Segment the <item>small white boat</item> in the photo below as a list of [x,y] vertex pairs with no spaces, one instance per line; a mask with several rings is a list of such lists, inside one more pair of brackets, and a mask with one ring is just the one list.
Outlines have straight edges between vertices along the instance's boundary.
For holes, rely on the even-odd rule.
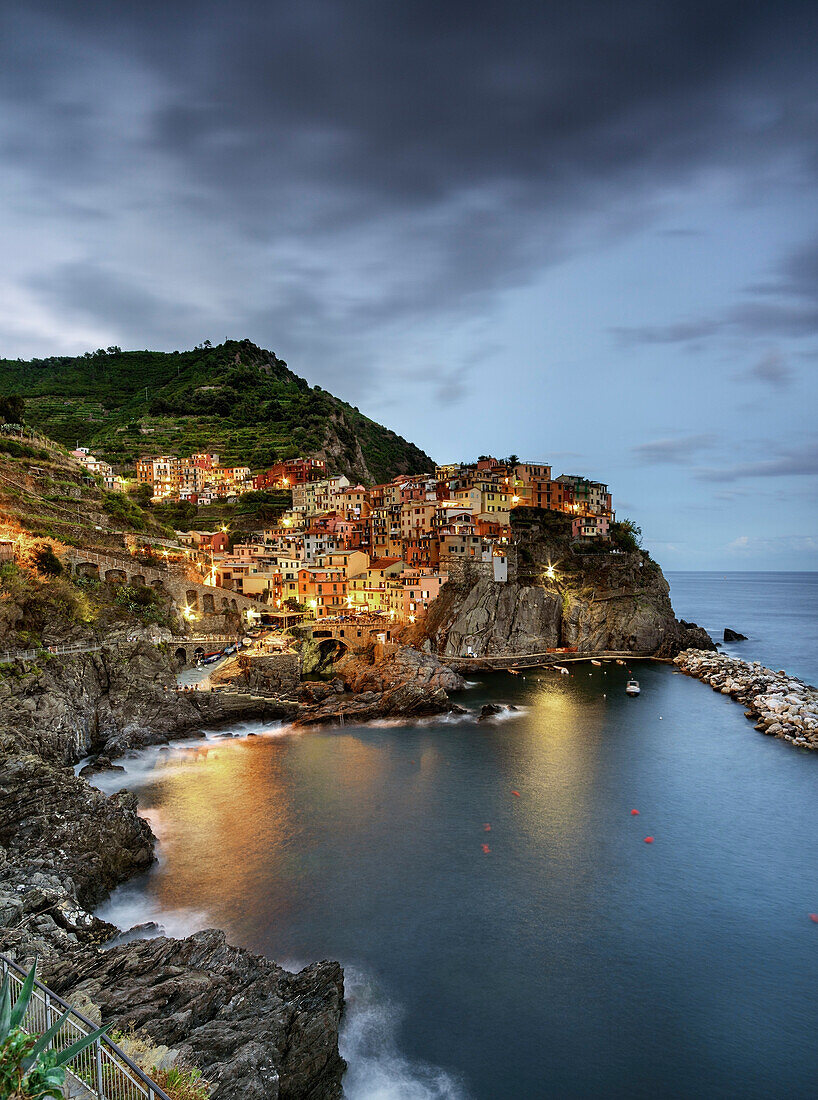
[[566,667],[562,666],[555,666],[555,670],[559,672],[560,674],[565,675],[570,675],[569,671]]
[[621,659],[616,659],[616,664],[620,666],[624,666],[625,665],[625,661]]
[[640,694],[640,686],[638,681],[634,680],[629,680],[626,685],[625,690],[628,695],[634,696]]
[[602,663],[601,661],[596,659],[591,659],[591,664],[595,666],[601,667]]

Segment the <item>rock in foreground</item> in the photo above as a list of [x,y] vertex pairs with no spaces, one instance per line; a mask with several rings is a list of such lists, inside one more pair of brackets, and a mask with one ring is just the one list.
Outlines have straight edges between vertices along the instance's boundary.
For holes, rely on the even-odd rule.
[[215,1100],[335,1100],[341,1096],[341,1078],[345,1065],[338,1052],[338,1032],[343,1002],[343,971],[337,962],[316,962],[295,975],[267,960],[227,944],[223,933],[212,928],[180,941],[163,937],[124,944],[104,953],[88,952],[47,964],[45,972],[49,985],[68,1001],[79,992],[100,1008],[103,1021],[124,1030],[132,1025],[158,1043],[177,1051],[179,1061],[199,1067],[213,1087]]

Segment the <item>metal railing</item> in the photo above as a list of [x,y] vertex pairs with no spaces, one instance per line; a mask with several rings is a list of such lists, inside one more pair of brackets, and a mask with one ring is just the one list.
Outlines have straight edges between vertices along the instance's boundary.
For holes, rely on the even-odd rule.
[[43,646],[39,648],[24,650],[6,650],[0,651],[0,663],[9,663],[15,660],[30,660],[49,655],[69,655],[100,651],[104,647],[100,644],[91,646],[73,645],[61,645]]
[[[76,1056],[66,1067],[70,1094],[79,1097],[89,1096],[99,1100],[171,1100],[162,1088],[154,1083],[114,1042],[104,1036]],[[50,1045],[53,1049],[62,1050],[96,1029],[96,1025],[37,980],[21,1027],[32,1036],[42,1034],[68,1009],[70,1014]],[[7,957],[0,955],[0,974],[9,979],[12,1002],[18,995],[26,976],[26,971]]]

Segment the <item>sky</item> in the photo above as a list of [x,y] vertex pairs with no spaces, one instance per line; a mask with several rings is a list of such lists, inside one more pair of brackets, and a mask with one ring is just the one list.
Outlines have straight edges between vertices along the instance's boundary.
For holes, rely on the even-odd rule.
[[173,349],[244,337],[276,352],[291,368],[414,441],[440,462],[513,453],[609,483],[617,513],[642,525],[646,545],[667,569],[818,569],[818,64],[818,4],[636,0],[519,3],[310,0],[6,2],[0,10],[0,356],[30,358],[107,347]]

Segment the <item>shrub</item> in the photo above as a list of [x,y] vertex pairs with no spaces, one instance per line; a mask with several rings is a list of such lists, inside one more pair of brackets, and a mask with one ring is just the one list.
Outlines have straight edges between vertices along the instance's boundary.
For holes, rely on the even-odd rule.
[[62,574],[63,568],[61,561],[54,552],[51,544],[45,543],[34,547],[29,556],[29,561],[40,574],[53,577]]
[[628,518],[612,523],[609,531],[611,543],[618,549],[628,552],[634,552],[640,548],[642,532],[641,528]]
[[168,1095],[173,1100],[207,1100],[209,1093],[209,1084],[202,1079],[201,1072],[197,1069],[181,1069],[175,1066],[164,1069],[153,1068],[151,1074],[153,1079]]

